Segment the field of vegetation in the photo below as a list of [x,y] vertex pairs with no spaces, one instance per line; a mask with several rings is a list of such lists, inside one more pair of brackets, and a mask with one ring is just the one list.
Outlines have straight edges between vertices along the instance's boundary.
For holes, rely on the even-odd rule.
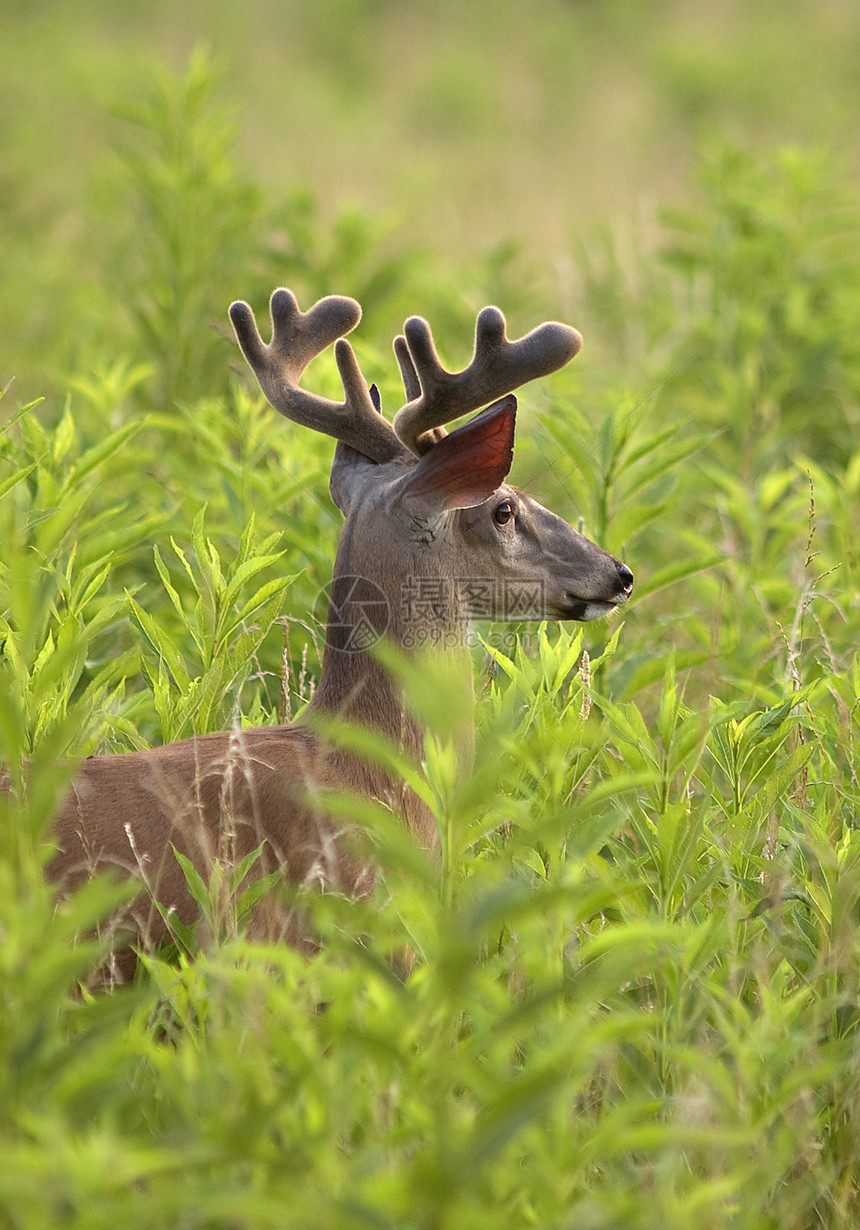
[[[13,788],[0,802],[0,1229],[295,1230],[852,1230],[860,1225],[860,790],[855,743],[860,735],[860,191],[860,13],[852,3],[544,1],[430,5],[374,0],[176,6],[54,2],[7,5],[0,101],[3,327],[0,352],[0,754]],[[307,907],[325,944],[314,958],[244,938],[248,902],[225,877],[196,885],[202,925],[143,958],[135,985],[93,993],[100,931],[128,890],[98,878],[58,907],[43,879],[53,814],[78,759],[297,715],[320,673],[319,589],[329,580],[341,519],[327,496],[332,442],[283,422],[260,397],[228,331],[227,303],[245,297],[259,313],[277,285],[292,286],[304,307],[328,292],[358,297],[366,313],[355,338],[361,365],[391,414],[402,394],[389,341],[413,311],[428,317],[450,368],[467,362],[476,310],[498,302],[515,337],[549,316],[575,323],[587,344],[571,367],[522,393],[514,481],[631,565],[637,588],[624,612],[601,624],[478,627],[475,769],[458,775],[449,750],[460,698],[424,668],[405,682],[429,729],[420,785],[439,821],[442,861],[426,861],[378,814],[374,840],[384,877],[373,900],[310,899]],[[329,356],[314,364],[313,388],[336,394],[338,377]],[[407,943],[417,956],[407,980],[393,958]]]

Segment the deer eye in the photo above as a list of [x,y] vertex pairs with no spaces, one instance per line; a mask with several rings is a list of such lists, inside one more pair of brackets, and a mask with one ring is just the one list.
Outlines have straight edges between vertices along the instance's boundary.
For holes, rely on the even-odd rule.
[[494,518],[497,524],[504,525],[508,523],[515,515],[515,507],[512,501],[506,500],[497,506],[494,512]]

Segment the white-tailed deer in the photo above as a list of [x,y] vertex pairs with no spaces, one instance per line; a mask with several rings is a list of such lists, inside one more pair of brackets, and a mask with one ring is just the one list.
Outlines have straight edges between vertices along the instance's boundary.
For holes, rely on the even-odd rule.
[[[329,488],[345,519],[335,562],[323,667],[313,699],[296,723],[200,736],[143,752],[91,757],[82,763],[55,826],[58,848],[48,872],[68,887],[106,866],[143,879],[146,888],[131,911],[132,941],[149,944],[164,936],[165,926],[151,896],[187,923],[197,914],[173,847],[189,857],[206,880],[215,859],[234,862],[262,846],[253,875],[279,871],[292,882],[319,882],[352,894],[368,890],[373,874],[313,798],[320,789],[335,788],[381,799],[397,811],[417,842],[432,850],[438,843],[433,817],[415,795],[386,772],[326,742],[323,718],[330,714],[377,730],[420,761],[424,734],[405,707],[396,684],[371,647],[383,635],[399,646],[457,643],[470,618],[592,620],[630,597],[631,570],[505,480],[512,463],[516,402],[510,390],[564,366],[579,350],[582,338],[569,326],[547,322],[515,343],[506,340],[503,313],[489,306],[478,315],[474,359],[455,375],[440,366],[427,322],[412,317],[394,344],[407,399],[391,425],[380,413],[377,393],[366,386],[345,335],[357,325],[362,311],[356,301],[332,295],[302,314],[291,291],[279,289],[271,296],[272,341],[264,345],[248,304],[235,302],[229,311],[240,347],[272,406],[287,418],[338,439]],[[342,404],[305,391],[298,384],[308,363],[333,342],[345,396]],[[472,420],[447,435],[443,424],[484,407]],[[282,924],[269,915],[256,926],[271,939]]]

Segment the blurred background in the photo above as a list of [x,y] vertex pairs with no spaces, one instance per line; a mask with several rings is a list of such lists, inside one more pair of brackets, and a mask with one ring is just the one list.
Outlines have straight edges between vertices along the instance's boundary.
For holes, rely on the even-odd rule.
[[[184,75],[193,56],[207,56],[223,111],[221,176],[266,199],[260,214],[243,201],[245,223],[264,231],[270,252],[295,277],[301,248],[308,266],[340,255],[351,240],[366,249],[457,278],[450,295],[505,297],[506,285],[516,286],[514,311],[527,286],[538,300],[591,332],[582,283],[611,246],[630,276],[636,252],[662,243],[660,209],[693,201],[703,153],[724,142],[754,154],[785,143],[826,151],[846,178],[855,181],[860,147],[860,9],[854,0],[711,0],[706,4],[684,0],[422,0],[258,0],[241,6],[222,0],[177,4],[162,0],[44,0],[39,4],[6,0],[0,22],[4,52],[0,89],[0,206],[3,236],[1,380],[17,376],[19,398],[46,392],[62,368],[79,362],[106,311],[117,312],[117,290],[147,267],[147,161],[152,161],[153,79]],[[174,156],[191,173],[194,137],[186,109]],[[352,269],[327,268],[324,290],[357,293]],[[240,276],[220,299],[253,289],[245,254]],[[407,310],[427,310],[415,277]],[[213,246],[236,246],[223,218]],[[182,219],[185,229],[212,224],[205,215]],[[403,263],[388,275],[410,279]]]

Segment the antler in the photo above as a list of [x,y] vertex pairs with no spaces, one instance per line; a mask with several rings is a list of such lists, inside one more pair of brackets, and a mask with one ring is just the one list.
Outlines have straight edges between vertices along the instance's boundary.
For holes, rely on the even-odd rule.
[[[361,308],[354,299],[334,295],[319,300],[307,313],[300,312],[294,293],[280,288],[271,295],[272,342],[263,343],[250,305],[239,300],[228,309],[238,342],[269,403],[288,419],[335,437],[374,461],[383,462],[411,454],[420,456],[446,434],[443,425],[563,366],[579,352],[582,338],[574,328],[557,322],[544,323],[514,343],[507,340],[505,319],[499,308],[485,307],[477,317],[474,359],[459,373],[448,372],[439,362],[428,323],[420,317],[410,317],[394,344],[407,399],[392,425],[380,414],[362,375],[352,348],[344,337],[360,320]],[[303,390],[298,383],[309,362],[332,343],[345,395],[343,403]]]
[[503,396],[523,384],[551,373],[564,365],[578,353],[582,343],[581,335],[572,327],[556,322],[544,323],[514,343],[507,341],[505,317],[497,307],[486,307],[478,314],[474,356],[469,366],[459,373],[449,373],[439,362],[428,323],[420,317],[411,317],[404,326],[404,335],[396,339],[394,345],[408,401],[394,418],[394,432],[413,454],[422,455],[445,433],[441,425]]
[[[270,404],[288,419],[335,437],[373,460],[381,463],[406,454],[390,423],[376,410],[352,349],[344,337],[361,319],[361,307],[354,299],[333,295],[320,300],[304,314],[300,311],[293,292],[280,288],[271,295],[272,342],[263,343],[251,307],[243,301],[234,302],[228,311],[241,349]],[[311,360],[326,349],[335,340],[335,357],[346,397],[341,403],[299,388],[299,380]]]

